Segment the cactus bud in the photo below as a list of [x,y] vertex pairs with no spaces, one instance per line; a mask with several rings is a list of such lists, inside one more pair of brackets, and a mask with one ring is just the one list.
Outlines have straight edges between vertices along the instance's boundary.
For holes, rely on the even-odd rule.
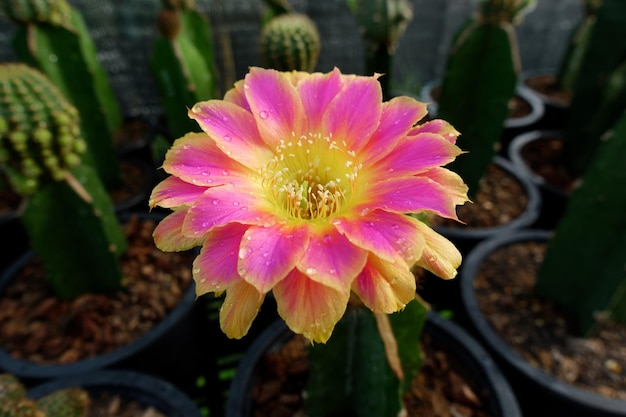
[[319,57],[321,46],[319,34],[313,21],[304,15],[296,13],[286,13],[278,16],[270,20],[262,30],[260,42],[260,52],[264,66],[282,71],[296,70],[309,72],[313,70]]
[[44,75],[32,68],[22,64],[1,64],[0,70],[0,146],[5,156],[0,162],[4,165],[15,190],[24,194],[30,194],[45,178],[60,179],[63,171],[76,165],[80,160],[78,153],[85,150],[85,146],[79,132],[79,119],[76,111]]
[[167,39],[171,40],[175,38],[180,32],[181,28],[181,23],[179,18],[177,12],[173,10],[165,9],[160,12],[157,19],[157,27],[161,35]]

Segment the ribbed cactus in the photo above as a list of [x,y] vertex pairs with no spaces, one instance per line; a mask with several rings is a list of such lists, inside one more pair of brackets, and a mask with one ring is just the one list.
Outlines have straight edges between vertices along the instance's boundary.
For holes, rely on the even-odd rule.
[[505,121],[509,112],[509,101],[513,97],[517,84],[520,71],[520,61],[513,23],[518,22],[520,17],[534,2],[530,0],[480,0],[477,15],[473,17],[456,33],[453,42],[442,82],[438,116],[451,122],[461,134],[458,145],[469,154],[458,157],[451,165],[451,169],[463,177],[469,188],[469,195],[474,198],[479,188],[480,181],[486,172],[495,154],[495,149],[503,131]]
[[571,173],[576,176],[582,175],[592,161],[603,134],[616,123],[626,105],[626,42],[622,41],[626,38],[626,3],[622,0],[604,0],[597,10],[595,23],[589,33],[588,45],[583,55],[579,73],[573,84],[573,97],[565,130],[563,153],[566,165]]
[[626,114],[622,113],[621,118],[610,135],[601,142],[596,155],[584,176],[580,187],[573,191],[564,215],[548,245],[548,249],[537,279],[537,291],[541,296],[556,300],[566,307],[578,318],[583,334],[592,330],[596,319],[606,316],[626,323],[626,230],[626,195],[623,191],[626,183],[626,172],[623,168],[623,163],[626,158]]
[[0,417],[86,417],[90,402],[90,398],[88,393],[84,389],[77,387],[71,387],[58,390],[44,396],[36,400],[33,400],[26,397],[26,390],[19,380],[10,374],[0,374]]
[[157,20],[160,37],[155,41],[150,58],[150,67],[157,81],[162,102],[167,118],[167,124],[172,138],[178,138],[190,131],[198,131],[198,125],[188,117],[186,110],[198,102],[218,97],[218,74],[214,63],[213,40],[211,28],[208,20],[194,8],[193,0],[163,0],[163,7]]
[[304,14],[290,12],[288,13],[280,14],[272,18],[263,26],[259,42],[261,59],[263,67],[284,71],[294,70],[309,72],[313,71],[318,61],[321,48],[320,37],[315,23]]
[[17,55],[23,62],[40,69],[78,110],[80,115],[80,126],[84,139],[88,143],[87,152],[84,156],[85,162],[94,167],[107,187],[112,187],[119,183],[119,171],[118,160],[113,143],[114,132],[120,128],[122,120],[121,113],[114,93],[105,72],[96,55],[96,49],[80,13],[69,5],[65,0],[0,0],[0,9],[9,18],[18,25],[12,44]]
[[347,0],[348,6],[355,17],[365,45],[366,65],[365,71],[369,75],[376,73],[385,74],[379,80],[381,84],[385,98],[390,98],[390,87],[393,57],[399,40],[404,33],[413,16],[412,6],[410,0]]
[[98,176],[89,166],[81,164],[80,155],[84,148],[78,124],[77,112],[48,79],[37,70],[23,64],[0,64],[0,167],[6,171],[15,190],[27,196],[25,207],[20,219],[28,235],[32,247],[44,264],[50,284],[61,298],[72,298],[84,292],[113,290],[120,287],[121,277],[118,257],[127,244],[115,215],[113,205]]

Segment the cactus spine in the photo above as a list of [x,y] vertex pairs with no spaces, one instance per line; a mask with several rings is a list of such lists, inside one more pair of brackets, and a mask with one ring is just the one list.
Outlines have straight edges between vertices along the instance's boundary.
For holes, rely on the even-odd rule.
[[187,116],[187,108],[191,108],[195,103],[218,97],[218,74],[214,64],[213,39],[210,25],[206,18],[194,9],[193,1],[171,1],[164,0],[162,9],[157,20],[160,36],[154,43],[150,59],[150,67],[157,80],[161,98],[167,118],[168,127],[173,138],[178,138],[191,131],[198,131],[198,125]]
[[122,231],[115,216],[113,205],[98,176],[90,167],[81,163],[80,156],[85,147],[79,129],[77,111],[42,73],[24,64],[0,64],[0,165],[7,173],[15,191],[27,196],[25,207],[20,219],[28,235],[32,248],[43,262],[50,283],[59,297],[72,298],[84,292],[113,290],[120,287],[121,275],[118,257],[126,244]]
[[88,143],[87,152],[84,156],[85,161],[94,167],[107,187],[116,186],[119,181],[119,166],[113,143],[114,132],[120,128],[122,120],[120,110],[104,69],[97,59],[95,46],[79,12],[71,7],[65,0],[44,0],[35,2],[26,0],[0,0],[0,9],[19,26],[12,43],[17,55],[23,62],[40,69],[78,110],[80,114],[80,126],[84,139]]
[[513,24],[532,3],[528,0],[481,0],[478,14],[467,22],[456,34],[450,53],[442,82],[438,117],[449,121],[460,131],[459,146],[470,154],[458,158],[451,164],[451,168],[463,177],[469,188],[470,197],[474,197],[478,191],[480,182],[492,160],[509,110],[509,101],[514,95],[520,71],[520,61]]
[[37,400],[33,400],[26,397],[26,391],[23,385],[12,374],[0,374],[0,417],[85,417],[90,403],[90,399],[88,394],[84,389],[76,387],[65,388],[53,392]]

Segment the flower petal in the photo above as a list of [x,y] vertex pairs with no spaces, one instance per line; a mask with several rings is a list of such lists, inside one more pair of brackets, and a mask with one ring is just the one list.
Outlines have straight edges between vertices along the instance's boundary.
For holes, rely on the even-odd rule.
[[258,68],[252,68],[245,78],[245,93],[260,134],[271,150],[279,145],[281,140],[287,141],[295,135],[299,136],[307,127],[306,115],[301,101],[295,88],[288,77],[277,71]]
[[443,136],[445,139],[454,144],[460,134],[454,127],[447,122],[443,120],[439,119],[435,119],[424,123],[417,126],[411,131],[410,135],[418,135],[422,133],[434,133]]
[[418,175],[421,176],[427,177],[436,182],[445,189],[448,194],[453,200],[455,205],[461,205],[468,201],[470,201],[467,196],[468,188],[459,175],[448,169],[440,167],[436,167]]
[[400,213],[418,213],[425,210],[434,212],[443,217],[456,219],[455,205],[456,199],[446,193],[443,187],[429,178],[414,176],[415,177],[394,178],[371,185],[363,197],[362,203],[355,208],[355,212],[363,214],[376,209],[380,209]]
[[184,219],[187,213],[187,209],[173,212],[160,220],[153,232],[153,238],[156,246],[161,250],[167,252],[175,252],[188,250],[201,245],[205,236],[200,236],[191,238],[184,235],[182,230]]
[[439,135],[428,133],[424,133],[400,142],[397,147],[384,158],[376,163],[376,168],[380,173],[380,175],[395,175],[400,176],[417,174],[433,167],[445,165],[451,162],[463,152],[458,147]]
[[167,153],[163,165],[164,170],[168,173],[179,178],[184,181],[199,186],[214,186],[221,185],[227,182],[232,182],[234,177],[250,176],[248,169],[222,152],[211,138],[203,133],[191,133],[177,140]]
[[418,221],[418,226],[425,239],[426,244],[421,257],[416,264],[430,271],[440,277],[446,279],[454,278],[457,274],[457,269],[461,263],[462,257],[459,251],[450,241],[433,230],[427,225]]
[[196,283],[196,292],[197,296],[210,292],[220,293],[228,289],[229,287],[242,280],[237,271],[237,256],[243,236],[249,226],[236,223],[233,223],[221,228],[217,228],[207,235],[200,253],[193,262],[193,276]]
[[240,275],[262,293],[268,292],[277,282],[281,280],[293,269],[305,250],[308,242],[308,235],[304,228],[278,225],[270,227],[250,227],[247,231],[238,252],[238,271]]
[[400,258],[409,266],[415,263],[420,256],[424,245],[424,239],[414,224],[417,220],[411,218],[405,215],[377,210],[364,216],[353,218],[338,218],[332,222],[338,231],[346,236],[351,243],[370,252],[387,261],[396,262]]
[[393,150],[396,146],[416,123],[427,114],[426,105],[411,98],[407,97],[397,97],[382,104],[382,112],[380,118],[380,123],[376,130],[362,152],[361,161],[363,165],[370,166]]
[[297,268],[311,279],[326,286],[342,291],[349,289],[352,281],[360,272],[365,264],[367,257],[367,252],[351,243],[348,239],[333,228],[312,232],[306,249],[302,257],[297,264]]
[[[342,86],[342,79],[341,74],[336,67],[332,72],[326,74],[316,73],[304,78],[297,86],[300,95],[309,121],[309,130],[315,130],[321,126],[323,116],[329,104],[341,90]],[[323,133],[321,132],[312,132],[315,133]]]
[[379,82],[373,77],[351,76],[343,76],[344,85],[342,90],[328,106],[323,118],[323,130],[325,135],[331,135],[339,143],[345,142],[349,151],[358,152],[366,145],[370,137],[378,127],[382,110],[382,91]]
[[234,87],[227,91],[224,97],[224,101],[230,102],[249,111],[250,111],[250,108],[244,93],[244,81],[239,79],[234,85]]
[[312,280],[300,272],[294,269],[288,276],[277,284],[273,291],[277,304],[278,313],[283,318],[290,329],[296,333],[302,334],[310,340],[317,342],[324,343],[329,339],[336,324],[343,315],[345,311],[350,294],[349,290],[340,291]]
[[210,100],[195,104],[189,112],[189,116],[197,121],[202,129],[214,140],[217,146],[226,156],[235,160],[247,167],[259,168],[270,158],[272,154],[260,137],[254,117],[249,111],[230,102],[218,100]]
[[267,226],[275,224],[277,220],[272,211],[272,206],[268,205],[262,197],[254,194],[255,190],[240,184],[236,187],[230,183],[222,186],[207,189],[203,195],[190,208],[183,227],[183,232],[188,236],[198,236],[203,235],[216,227],[220,227],[232,222],[237,222],[250,225],[263,225]]
[[361,299],[365,305],[375,313],[379,313],[390,314],[398,311],[405,307],[409,302],[415,298],[416,286],[415,277],[412,273],[407,265],[400,263],[393,263],[387,262],[371,254],[366,265],[366,266],[353,283],[352,289]]
[[244,281],[240,281],[229,288],[226,292],[226,296],[220,310],[220,326],[223,332],[230,338],[240,338],[246,335],[264,300],[264,295],[260,293],[251,285]]
[[170,176],[155,186],[149,199],[149,207],[153,209],[156,205],[166,208],[171,208],[190,205],[202,195],[206,188],[190,184],[174,176]]

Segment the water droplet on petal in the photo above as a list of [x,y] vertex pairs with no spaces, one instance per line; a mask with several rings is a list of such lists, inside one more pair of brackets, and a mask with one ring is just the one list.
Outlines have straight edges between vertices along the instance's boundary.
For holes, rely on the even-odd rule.
[[232,141],[232,137],[229,135],[224,135],[223,138],[223,140],[227,142],[231,142]]
[[362,209],[359,214],[362,216],[364,216],[368,214],[371,210],[371,209],[366,207]]
[[230,120],[228,116],[224,115],[223,114],[222,119],[224,122],[228,122]]
[[337,272],[337,270],[333,268],[329,269],[328,273],[332,275],[335,275]]
[[217,205],[219,204],[219,200],[215,199],[217,200],[213,200],[212,203],[213,205]]
[[231,173],[227,170],[223,170],[222,173],[223,176],[229,176],[230,174]]
[[327,244],[332,242],[333,239],[331,235],[325,235],[323,238],[323,242]]
[[208,176],[210,175],[210,171],[202,171],[201,174],[203,176]]
[[[198,267],[192,269],[192,272],[195,276],[195,274],[199,274],[200,272],[200,268],[196,268]],[[204,282],[206,278],[203,278],[203,282]]]
[[239,206],[239,202],[237,201],[233,201],[232,205],[233,203],[233,207],[234,205],[235,207]]
[[306,272],[307,275],[314,275],[318,273],[316,272],[318,272],[316,268],[307,268],[305,272]]
[[269,116],[269,112],[264,110],[259,113],[259,117],[262,119],[267,119]]
[[[252,248],[248,247],[244,247],[240,249],[239,254],[239,258],[243,260],[244,259],[248,258],[248,257],[252,252]],[[241,271],[240,272],[241,274]]]

